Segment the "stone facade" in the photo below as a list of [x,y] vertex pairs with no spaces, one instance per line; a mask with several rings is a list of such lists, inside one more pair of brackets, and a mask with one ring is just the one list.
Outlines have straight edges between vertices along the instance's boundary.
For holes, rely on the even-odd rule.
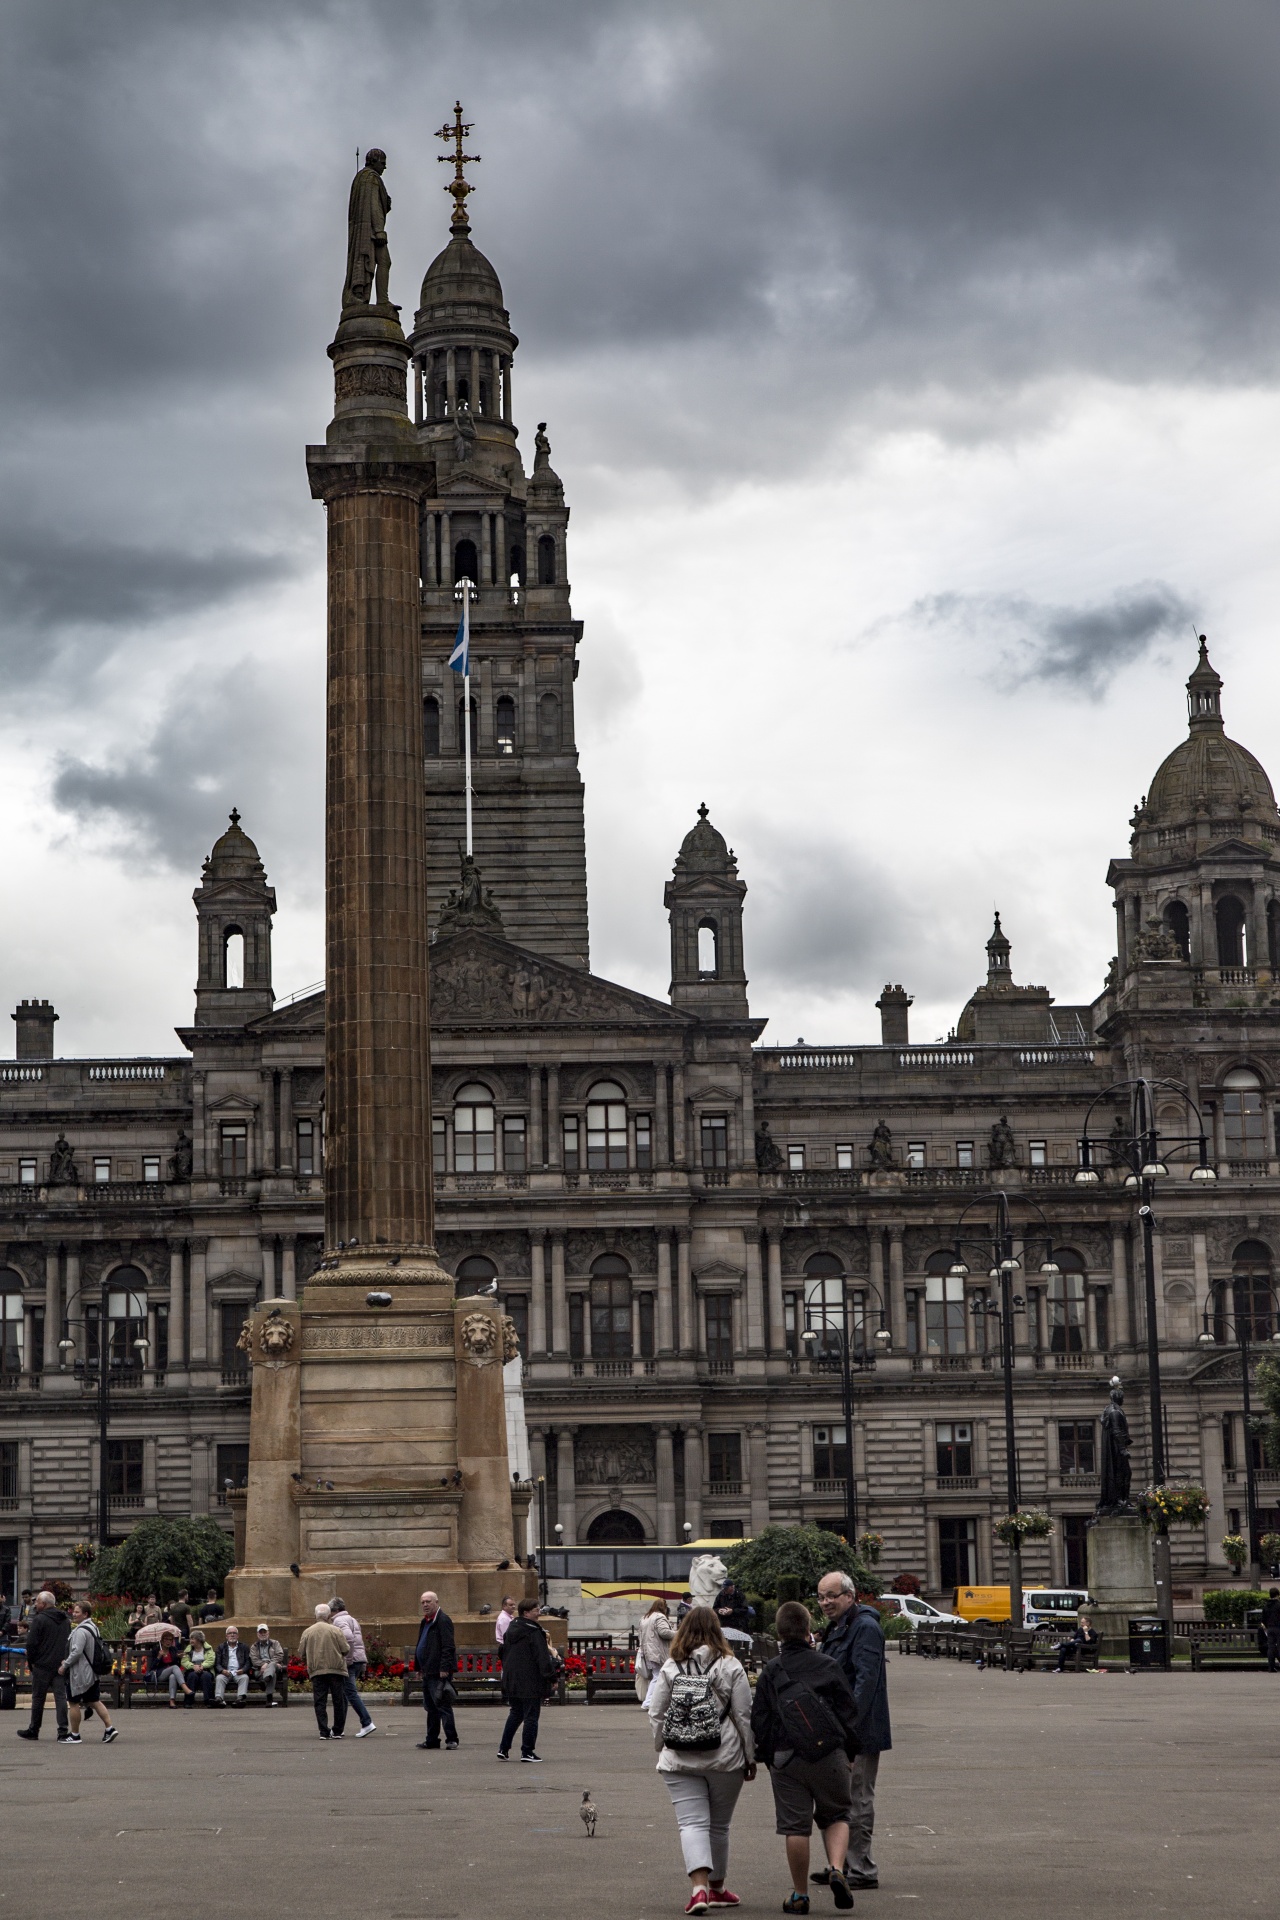
[[[996,923],[985,975],[945,1043],[911,1043],[907,987],[885,987],[880,1045],[769,1047],[748,1002],[743,879],[704,807],[679,850],[665,897],[673,941],[668,1002],[589,973],[581,789],[573,745],[572,688],[579,629],[569,610],[564,495],[543,436],[526,477],[512,420],[512,335],[494,269],[458,235],[428,273],[410,346],[417,476],[434,461],[431,489],[398,505],[383,533],[403,545],[407,509],[418,513],[437,1249],[463,1294],[491,1282],[521,1330],[532,1457],[567,1542],[679,1542],[844,1512],[838,1379],[811,1360],[802,1333],[845,1295],[869,1364],[857,1374],[854,1458],[861,1521],[885,1536],[885,1571],[998,1580],[1006,1568],[989,1523],[1004,1508],[1005,1430],[984,1263],[966,1242],[967,1275],[949,1275],[962,1210],[981,1223],[997,1188],[1008,1193],[1022,1260],[1014,1346],[1020,1494],[1065,1523],[1024,1557],[1027,1577],[1083,1577],[1083,1525],[1096,1500],[1098,1424],[1112,1371],[1126,1381],[1137,1485],[1149,1474],[1145,1311],[1137,1201],[1103,1145],[1095,1187],[1076,1184],[1078,1141],[1095,1098],[1134,1075],[1183,1084],[1204,1119],[1216,1182],[1199,1185],[1175,1150],[1159,1190],[1155,1237],[1156,1317],[1172,1478],[1204,1480],[1214,1506],[1207,1526],[1173,1533],[1176,1579],[1225,1573],[1219,1537],[1244,1519],[1244,1435],[1237,1351],[1199,1344],[1214,1285],[1241,1275],[1265,1306],[1280,1242],[1278,926],[1280,819],[1265,771],[1223,732],[1219,682],[1204,651],[1189,684],[1190,726],[1134,816],[1129,856],[1113,863],[1119,957],[1092,1005],[1062,1007],[1046,988],[1016,985],[1009,938]],[[233,818],[195,892],[199,969],[193,1019],[172,1059],[97,1061],[53,1058],[54,1010],[41,1001],[17,1009],[17,1059],[0,1067],[3,1365],[0,1377],[0,1578],[65,1572],[72,1542],[95,1533],[97,1402],[80,1375],[105,1290],[117,1367],[110,1424],[113,1523],[147,1512],[230,1514],[226,1491],[247,1473],[250,1396],[240,1326],[257,1299],[295,1299],[321,1258],[325,1040],[323,993],[276,1004],[269,971],[273,895],[256,848]],[[479,582],[472,632],[478,877],[456,877],[463,800],[456,677],[446,671],[460,570]],[[1170,1085],[1155,1095],[1165,1139],[1198,1133],[1194,1111]],[[1261,1470],[1262,1525],[1276,1524],[1276,1471]],[[1104,1140],[1126,1107],[1102,1100],[1089,1131]],[[1052,1235],[1057,1275],[1042,1273],[1041,1218]]]

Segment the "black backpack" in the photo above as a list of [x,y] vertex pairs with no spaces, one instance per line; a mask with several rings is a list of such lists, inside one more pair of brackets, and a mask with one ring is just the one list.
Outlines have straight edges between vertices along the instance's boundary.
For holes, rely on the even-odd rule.
[[91,1624],[92,1643],[88,1658],[96,1677],[107,1675],[112,1671],[112,1656],[102,1639],[100,1632],[96,1626]]
[[775,1701],[782,1732],[777,1744],[781,1748],[791,1748],[800,1759],[810,1762],[820,1761],[833,1751],[844,1751],[846,1735],[836,1715],[823,1699],[801,1680],[791,1678],[781,1669],[774,1680]]

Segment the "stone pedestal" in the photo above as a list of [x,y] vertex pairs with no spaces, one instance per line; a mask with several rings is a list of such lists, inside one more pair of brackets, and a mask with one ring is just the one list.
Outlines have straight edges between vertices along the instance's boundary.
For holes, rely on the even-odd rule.
[[1087,1534],[1088,1584],[1093,1603],[1092,1616],[1100,1637],[1102,1657],[1128,1658],[1128,1622],[1131,1617],[1154,1614],[1156,1607],[1150,1532],[1138,1515],[1100,1517],[1090,1523]]

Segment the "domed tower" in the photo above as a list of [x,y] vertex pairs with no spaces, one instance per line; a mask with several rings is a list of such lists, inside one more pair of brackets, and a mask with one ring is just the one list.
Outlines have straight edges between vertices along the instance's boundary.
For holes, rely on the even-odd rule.
[[581,968],[589,964],[583,799],[574,734],[573,690],[581,625],[572,619],[567,572],[567,510],[562,483],[552,468],[544,421],[538,426],[532,475],[526,475],[513,414],[512,363],[517,344],[496,270],[470,239],[463,140],[469,129],[456,107],[454,126],[441,133],[451,141],[453,214],[449,242],[427,268],[410,341],[416,432],[436,470],[436,488],[423,504],[421,552],[424,718],[431,924],[434,929],[456,877],[458,845],[465,837],[462,678],[447,668],[461,611],[454,591],[463,575],[475,583],[470,614],[474,849],[477,864],[512,941]]
[[698,820],[683,841],[664,892],[664,905],[669,909],[672,957],[670,995],[672,1005],[710,1019],[748,1017],[742,931],[742,905],[747,889],[739,878],[735,857],[721,833],[711,824],[705,803],[698,808]]
[[239,811],[231,810],[229,825],[203,864],[201,883],[192,894],[198,917],[198,973],[195,1015],[196,1027],[238,1028],[274,1009],[271,966],[271,923],[277,903],[255,844],[241,829]]
[[1277,970],[1280,818],[1271,781],[1255,756],[1225,734],[1221,708],[1222,680],[1210,663],[1205,636],[1200,637],[1198,662],[1187,683],[1189,736],[1165,758],[1133,816],[1130,858],[1112,864],[1107,877],[1116,894],[1119,987],[1143,981],[1179,997],[1191,988],[1199,1005],[1215,1004],[1219,988],[1238,998],[1241,989],[1268,989]]

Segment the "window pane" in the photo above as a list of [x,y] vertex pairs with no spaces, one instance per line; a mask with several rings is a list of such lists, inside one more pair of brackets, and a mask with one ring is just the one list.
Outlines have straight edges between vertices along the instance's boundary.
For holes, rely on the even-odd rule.
[[580,1133],[578,1116],[564,1116],[562,1123],[563,1151],[564,1171],[574,1173],[580,1172],[580,1150],[579,1145]]
[[525,1122],[523,1115],[503,1119],[503,1165],[508,1172],[522,1172],[526,1170],[526,1145]]
[[432,1127],[433,1171],[436,1176],[443,1176],[447,1171],[447,1122],[442,1118],[433,1119]]
[[960,1168],[972,1168],[974,1164],[974,1143],[970,1141],[957,1141],[956,1146],[956,1165]]
[[926,1144],[921,1141],[909,1141],[907,1147],[907,1165],[911,1168],[923,1168],[926,1164]]
[[638,1170],[649,1171],[652,1167],[651,1117],[647,1114],[637,1114],[635,1118],[636,1162]]
[[703,1115],[701,1119],[701,1155],[703,1168],[714,1168],[727,1167],[727,1115]]

